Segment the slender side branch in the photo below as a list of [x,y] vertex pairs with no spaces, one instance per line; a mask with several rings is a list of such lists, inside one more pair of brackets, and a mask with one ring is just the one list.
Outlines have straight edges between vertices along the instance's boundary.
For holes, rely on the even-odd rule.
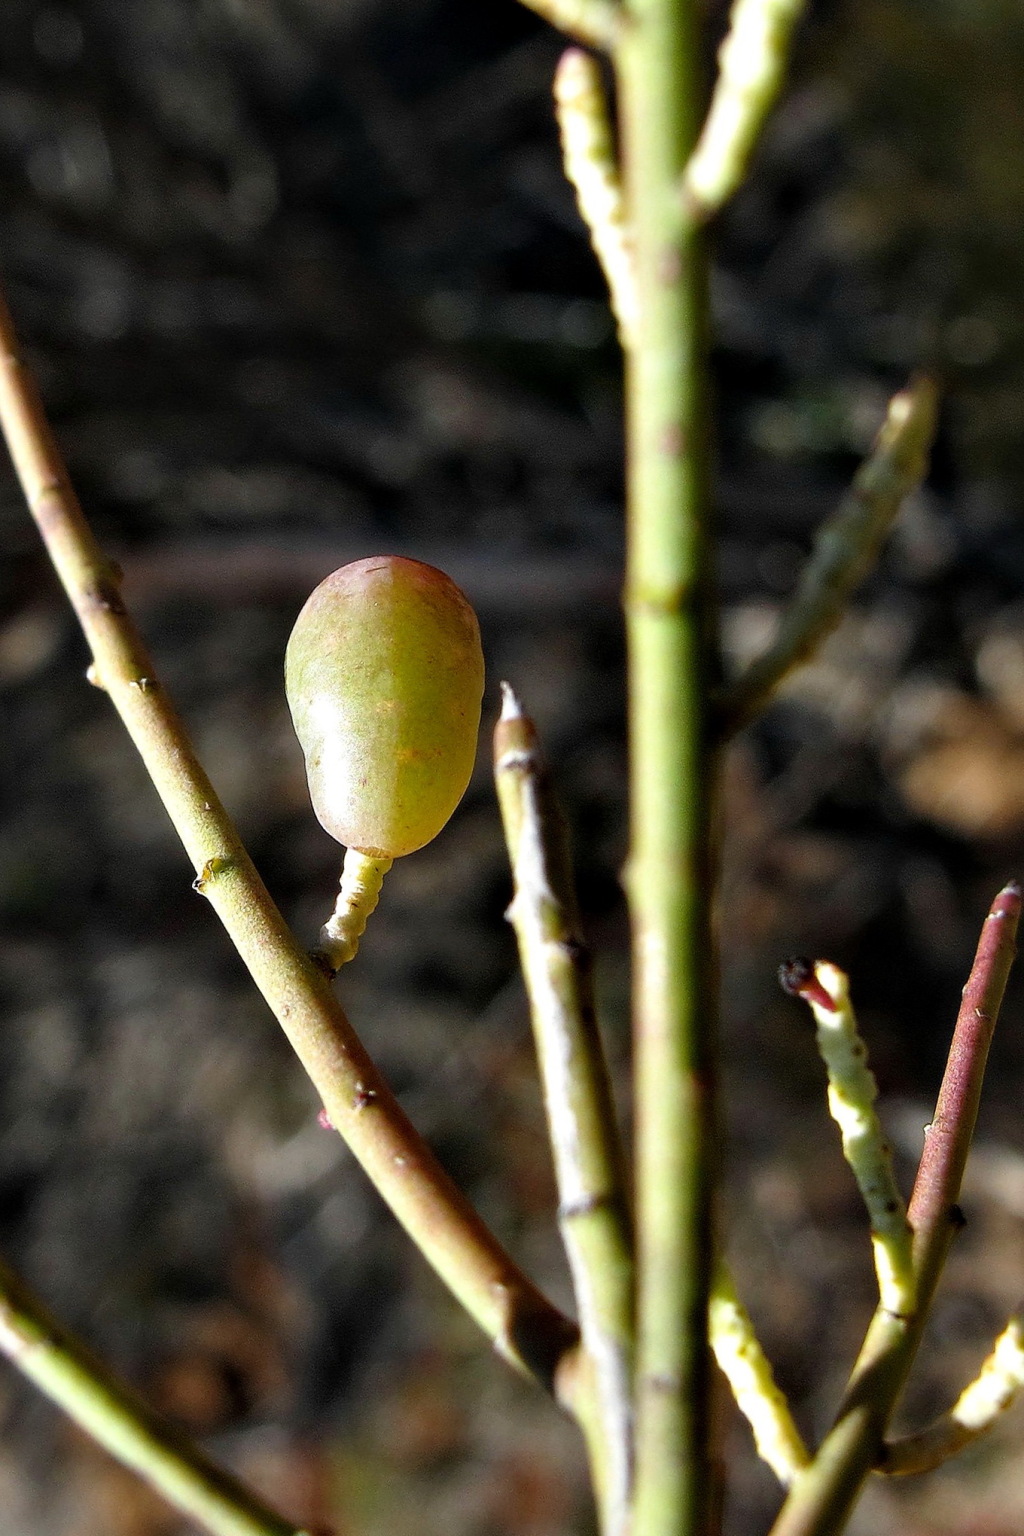
[[623,7],[618,0],[523,0],[524,4],[556,28],[588,46],[611,53],[617,45],[623,24]]
[[782,618],[774,644],[724,692],[717,715],[721,737],[729,738],[757,715],[789,673],[808,660],[841,619],[850,595],[870,569],[905,497],[918,487],[927,472],[928,456],[936,425],[938,397],[935,382],[921,374],[891,400],[886,420],[870,455],[857,472],[849,492],[820,529],[795,594]]
[[635,328],[637,296],[633,244],[627,218],[600,66],[594,57],[576,48],[563,53],[554,80],[554,97],[561,136],[565,174],[575,190],[580,213],[589,230],[592,246],[603,270],[622,345],[628,348]]
[[736,1291],[732,1276],[724,1263],[719,1263],[711,1296],[709,1320],[711,1345],[718,1365],[729,1384],[738,1407],[750,1424],[758,1454],[785,1487],[791,1485],[811,1459],[792,1417],[786,1397],[776,1383],[771,1366],[758,1339],[751,1319]]
[[264,1505],[251,1491],[208,1459],[188,1438],[148,1407],[141,1398],[92,1355],[83,1344],[53,1318],[15,1274],[0,1261],[0,1348],[12,1363],[114,1457],[141,1476],[175,1508],[217,1536],[308,1536],[293,1523]]
[[594,1403],[585,1421],[606,1536],[625,1531],[631,1478],[632,1413],[631,1409],[633,1266],[623,1167],[609,1077],[596,1021],[588,956],[581,933],[564,820],[540,752],[535,728],[507,684],[503,684],[504,703],[494,740],[495,776],[514,879],[514,896],[508,915],[515,929],[530,1004],[556,1172],[560,1226],[571,1270]]
[[717,954],[712,827],[717,766],[708,728],[707,699],[716,677],[713,631],[706,356],[707,294],[703,233],[678,191],[698,134],[702,100],[701,9],[693,0],[633,0],[616,58],[627,210],[635,245],[638,306],[634,341],[626,355],[628,473],[626,607],[630,709],[631,831],[626,883],[633,927],[638,1282],[636,1484],[633,1536],[697,1536],[709,1527],[714,1484],[707,1319],[715,1252],[713,1206],[717,1156]]
[[1010,1407],[1024,1386],[1024,1322],[1016,1314],[999,1337],[977,1376],[962,1393],[952,1408],[934,1423],[921,1431],[887,1443],[877,1470],[890,1475],[902,1475],[933,1470],[991,1429],[998,1417]]
[[349,847],[345,854],[339,893],[333,913],[321,930],[319,945],[314,954],[334,974],[354,957],[370,916],[377,906],[384,877],[393,865],[393,858],[373,856]]
[[416,1132],[358,1038],[323,975],[293,939],[191,747],[181,721],[159,683],[150,658],[123,602],[117,569],[103,556],[81,511],[32,382],[18,356],[12,321],[0,300],[0,419],[28,504],[92,649],[94,679],[106,690],[127,727],[197,873],[196,888],[208,898],[323,1099],[326,1113],[413,1240],[507,1360],[553,1389],[561,1367],[563,1395],[571,1395],[575,1329],[521,1273]]
[[956,1203],[973,1133],[989,1047],[1013,958],[1022,902],[1020,886],[1013,882],[998,894],[988,914],[960,1009],[932,1124],[929,1129],[909,1208],[917,1293],[917,1310],[908,1320],[879,1307],[873,1318],[833,1426],[810,1466],[796,1482],[772,1531],[772,1536],[840,1536],[864,1480],[882,1457],[885,1432],[914,1360],[934,1294],[952,1239],[964,1220]]
[[829,962],[794,961],[782,967],[780,975],[784,989],[808,1002],[817,1023],[817,1043],[828,1073],[828,1100],[830,1112],[841,1132],[843,1153],[855,1177],[868,1211],[881,1306],[897,1315],[911,1315],[916,1303],[910,1229],[905,1205],[893,1172],[891,1152],[873,1107],[878,1093],[876,1080],[866,1063],[866,1051],[849,998],[848,977]]
[[780,93],[788,63],[793,30],[802,13],[807,0],[733,0],[729,30],[719,52],[719,74],[708,115],[695,150],[687,166],[683,182],[684,196],[703,220],[713,217],[738,189],[746,177],[752,155],[768,115]]

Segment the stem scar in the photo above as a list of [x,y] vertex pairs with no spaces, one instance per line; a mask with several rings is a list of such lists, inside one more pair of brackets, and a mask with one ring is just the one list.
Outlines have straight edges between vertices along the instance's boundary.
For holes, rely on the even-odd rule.
[[231,858],[216,856],[205,862],[202,870],[192,883],[193,890],[202,895],[211,881],[231,867]]

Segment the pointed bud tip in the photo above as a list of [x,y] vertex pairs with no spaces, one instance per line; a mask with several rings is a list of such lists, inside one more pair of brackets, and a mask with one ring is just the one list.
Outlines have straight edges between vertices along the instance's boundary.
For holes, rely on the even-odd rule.
[[524,712],[520,702],[511,685],[503,680],[500,684],[502,695],[502,705],[500,719],[505,720],[520,719],[524,717]]

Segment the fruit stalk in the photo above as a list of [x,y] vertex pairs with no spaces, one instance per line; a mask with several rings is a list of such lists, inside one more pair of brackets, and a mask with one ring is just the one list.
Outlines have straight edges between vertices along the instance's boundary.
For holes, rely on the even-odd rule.
[[377,857],[349,848],[344,857],[340,890],[334,911],[322,928],[314,959],[323,961],[333,975],[354,957],[370,916],[377,906],[384,878],[394,862],[391,857]]

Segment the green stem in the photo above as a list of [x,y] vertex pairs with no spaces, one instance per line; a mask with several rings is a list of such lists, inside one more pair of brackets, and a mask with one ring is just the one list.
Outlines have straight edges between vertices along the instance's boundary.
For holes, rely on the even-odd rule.
[[27,502],[92,649],[94,680],[104,688],[124,721],[197,873],[196,888],[208,898],[322,1098],[327,1115],[418,1247],[508,1361],[566,1399],[572,1395],[577,1332],[515,1265],[413,1127],[355,1033],[324,975],[292,937],[193,751],[183,725],[161,685],[120,593],[120,574],[100,551],[77,501],[35,389],[18,355],[11,317],[0,300],[0,419]]
[[963,1220],[956,1203],[976,1120],[987,1055],[1015,951],[1015,939],[1021,911],[1021,887],[1011,883],[996,897],[986,920],[959,1013],[933,1120],[929,1127],[908,1213],[912,1231],[918,1308],[910,1317],[895,1315],[880,1305],[873,1318],[833,1427],[810,1466],[796,1482],[774,1527],[771,1536],[840,1536],[866,1477],[884,1455],[884,1433],[914,1361],[949,1246]]
[[306,1536],[295,1524],[261,1503],[251,1491],[205,1457],[182,1433],[162,1419],[64,1328],[56,1322],[7,1266],[0,1262],[0,1348],[13,1364],[115,1458],[136,1472],[182,1513],[200,1523],[215,1536]]
[[627,886],[633,924],[638,1266],[637,1470],[634,1536],[694,1536],[708,1527],[710,1494],[707,1317],[713,1263],[712,1196],[717,1140],[715,1083],[717,979],[710,838],[713,765],[708,743],[706,700],[713,671],[709,642],[708,427],[706,413],[706,275],[702,233],[680,194],[682,174],[696,140],[702,99],[699,24],[703,11],[695,0],[633,0],[617,56],[627,209],[635,243],[638,312],[634,343],[627,355],[628,543],[625,599],[629,663],[632,812]]
[[591,1389],[592,1409],[583,1417],[606,1536],[626,1531],[632,1456],[633,1260],[623,1169],[609,1076],[597,1026],[588,956],[582,937],[564,820],[543,761],[533,722],[524,715],[511,689],[503,684],[504,704],[494,737],[495,776],[514,879],[514,898],[508,914],[515,929],[530,1004],[556,1172],[560,1225],[571,1271]]

